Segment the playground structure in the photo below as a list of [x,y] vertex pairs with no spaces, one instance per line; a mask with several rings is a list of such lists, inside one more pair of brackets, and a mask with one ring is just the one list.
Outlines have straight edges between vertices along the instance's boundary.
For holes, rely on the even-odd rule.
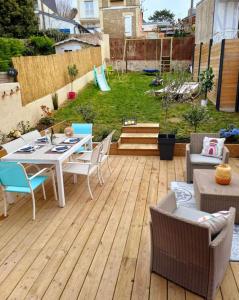
[[[173,37],[165,37],[157,39],[152,40],[142,39],[125,39],[124,45],[123,58],[123,62],[125,62],[126,72],[128,71],[128,61],[130,58],[130,56],[135,56],[137,42],[139,41],[142,43],[143,40],[143,52],[145,64],[143,69],[145,73],[158,72],[162,73],[164,72],[168,72],[172,70],[172,64],[173,42]],[[148,67],[146,62],[147,60],[148,50],[149,46],[151,50],[153,46],[155,50],[155,56],[153,60],[155,60],[155,65],[153,69]],[[131,45],[133,41],[135,44]]]
[[101,91],[106,92],[106,91],[110,91],[112,89],[109,86],[105,76],[105,66],[103,65],[101,65],[100,70],[100,74],[98,71],[96,67],[94,65],[94,76],[95,84],[99,87]]
[[191,64],[195,41],[193,36],[189,36],[184,38],[174,37],[169,37],[154,39],[149,39],[141,38],[136,39],[110,38],[110,56],[111,64],[113,64],[115,69],[116,61],[121,72],[128,71],[138,71],[155,69],[161,71],[162,73],[172,70],[176,67],[188,68]]

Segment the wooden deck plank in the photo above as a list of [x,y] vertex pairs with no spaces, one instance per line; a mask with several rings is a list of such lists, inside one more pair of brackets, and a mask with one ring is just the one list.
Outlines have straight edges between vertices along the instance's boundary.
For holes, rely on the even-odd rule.
[[[150,272],[150,234],[149,227],[150,217],[149,206],[158,203],[170,188],[170,181],[183,181],[185,177],[185,157],[177,157],[172,161],[160,161],[158,157],[116,156],[111,158],[113,173],[109,174],[105,167],[105,183],[101,188],[95,175],[92,179],[92,187],[96,200],[90,201],[85,179],[80,178],[77,185],[72,184],[72,178],[67,175],[65,180],[67,200],[67,206],[61,210],[54,201],[51,183],[47,183],[47,201],[42,200],[41,190],[37,191],[37,217],[35,223],[31,219],[32,207],[28,197],[24,197],[11,206],[9,213],[9,217],[0,221],[0,299],[78,299],[113,299],[188,300],[198,300],[202,298],[157,275]],[[239,299],[239,262],[231,262],[221,286],[214,300],[234,300]],[[239,159],[231,159],[230,164],[235,172],[239,172]]]

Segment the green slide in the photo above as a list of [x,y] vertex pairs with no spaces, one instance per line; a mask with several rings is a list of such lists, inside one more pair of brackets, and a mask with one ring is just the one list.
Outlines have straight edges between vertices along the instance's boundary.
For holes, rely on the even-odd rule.
[[98,68],[94,67],[94,77],[95,83],[99,86],[100,90],[105,92],[106,91],[110,91],[111,89],[108,84],[106,79],[104,70],[104,66],[102,64],[101,69],[101,73],[99,74],[97,69]]

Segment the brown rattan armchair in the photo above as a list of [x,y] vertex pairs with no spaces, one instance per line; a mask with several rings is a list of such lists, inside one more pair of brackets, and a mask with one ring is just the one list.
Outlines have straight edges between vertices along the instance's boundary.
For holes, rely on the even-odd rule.
[[230,216],[227,223],[215,238],[211,238],[211,232],[207,225],[197,222],[198,217],[207,215],[207,213],[184,207],[177,208],[175,194],[172,192],[163,199],[157,207],[150,207],[152,220],[151,225],[151,270],[156,273],[181,286],[209,300],[213,299],[222,281],[229,262],[232,240],[233,227],[235,215],[235,209],[230,207]]
[[190,137],[190,144],[186,144],[186,178],[188,183],[192,182],[193,180],[193,170],[196,169],[214,169],[216,165],[223,163],[228,163],[229,159],[229,150],[224,146],[222,159],[212,157],[208,157],[200,155],[202,151],[203,145],[203,141],[204,137],[206,137],[219,138],[219,134],[215,133],[193,133]]

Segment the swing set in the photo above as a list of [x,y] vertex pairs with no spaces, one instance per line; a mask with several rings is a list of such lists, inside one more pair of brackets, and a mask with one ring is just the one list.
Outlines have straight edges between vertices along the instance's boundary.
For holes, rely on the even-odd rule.
[[[161,37],[163,38],[153,39],[125,39],[124,45],[123,58],[122,72],[123,74],[124,70],[123,66],[125,62],[125,68],[126,74],[128,71],[128,52],[130,44],[130,43],[139,41],[144,42],[144,67],[141,69],[143,70],[145,74],[153,74],[158,73],[162,74],[164,72],[170,72],[172,69],[172,62],[173,42],[173,37]],[[155,67],[154,69],[150,68],[147,64],[147,59],[146,61],[148,51],[147,46],[147,41],[155,41]],[[135,53],[134,51],[134,55],[135,57]],[[152,51],[152,49],[149,50]]]

